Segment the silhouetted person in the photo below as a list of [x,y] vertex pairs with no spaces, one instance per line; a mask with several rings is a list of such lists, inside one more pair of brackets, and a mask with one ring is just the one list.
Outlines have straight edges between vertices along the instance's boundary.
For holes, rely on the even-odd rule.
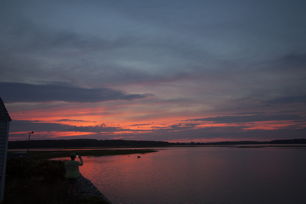
[[[77,182],[81,175],[79,171],[79,166],[82,166],[83,164],[83,160],[81,156],[74,153],[69,157],[72,159],[65,162],[65,178],[67,178],[69,185],[68,193],[70,194],[74,194],[77,193]],[[80,161],[76,161],[76,159],[77,155]]]

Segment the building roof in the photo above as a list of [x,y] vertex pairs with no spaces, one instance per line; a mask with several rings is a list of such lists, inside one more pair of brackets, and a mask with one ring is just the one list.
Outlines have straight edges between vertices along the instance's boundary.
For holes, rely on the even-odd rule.
[[10,117],[8,112],[5,106],[3,101],[2,100],[0,96],[0,121],[10,121],[12,120],[11,117]]

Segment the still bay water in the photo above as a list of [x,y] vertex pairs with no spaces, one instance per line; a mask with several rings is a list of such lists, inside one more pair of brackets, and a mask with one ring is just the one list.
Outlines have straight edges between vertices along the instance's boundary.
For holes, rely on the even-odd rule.
[[85,164],[81,168],[82,174],[93,182],[101,192],[115,204],[274,204],[306,204],[306,148],[278,148],[274,147],[256,148],[214,147],[178,147],[174,148],[160,149],[155,153],[136,155],[127,155],[100,157],[84,157]]

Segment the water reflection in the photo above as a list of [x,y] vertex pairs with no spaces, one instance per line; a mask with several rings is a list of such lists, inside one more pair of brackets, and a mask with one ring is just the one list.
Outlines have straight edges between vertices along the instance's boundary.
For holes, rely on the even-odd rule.
[[194,204],[211,203],[295,203],[306,203],[306,199],[303,195],[306,188],[306,149],[258,148],[217,148],[211,147],[185,148],[171,148],[154,153],[141,155],[141,158],[137,158],[138,155],[131,155],[100,157],[84,157],[85,165],[80,169],[83,175],[93,181],[96,186],[111,200],[116,204],[120,203],[129,204],[166,204],[190,203]]

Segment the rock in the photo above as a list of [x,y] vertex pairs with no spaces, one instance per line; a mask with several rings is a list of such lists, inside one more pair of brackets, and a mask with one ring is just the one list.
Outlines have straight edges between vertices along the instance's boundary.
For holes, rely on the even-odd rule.
[[78,196],[77,194],[76,196],[83,197],[95,197],[99,198],[105,202],[111,204],[111,202],[97,189],[91,181],[86,178],[82,176],[77,180],[76,187]]

